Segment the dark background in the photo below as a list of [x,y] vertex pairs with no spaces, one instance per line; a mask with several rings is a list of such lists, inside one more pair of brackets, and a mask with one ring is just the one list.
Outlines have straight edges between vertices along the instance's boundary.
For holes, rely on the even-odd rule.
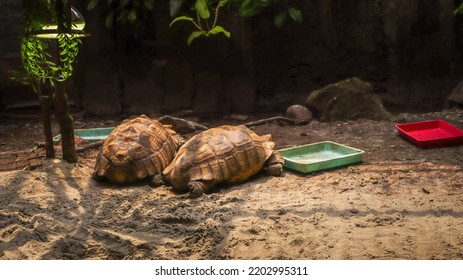
[[[270,8],[250,20],[230,15],[222,18],[221,24],[233,33],[230,41],[221,35],[207,39],[200,39],[187,46],[186,39],[192,30],[190,26],[181,24],[169,29],[170,20],[168,1],[156,1],[155,11],[138,31],[129,25],[118,26],[110,31],[104,24],[103,5],[92,11],[86,11],[87,1],[76,1],[72,3],[86,18],[86,31],[93,35],[83,40],[74,75],[67,85],[74,110],[84,111],[90,115],[155,113],[167,113],[190,109],[198,113],[228,113],[279,112],[291,104],[304,104],[308,93],[331,83],[355,76],[372,83],[388,109],[392,111],[422,111],[441,110],[447,97],[461,80],[463,73],[461,54],[463,44],[460,16],[454,17],[453,12],[460,1],[446,0],[335,0],[331,1],[321,0],[293,1],[293,5],[302,11],[304,21],[300,24],[289,20],[280,30],[272,23],[277,10]],[[37,99],[30,88],[10,80],[8,71],[20,67],[19,38],[22,28],[21,0],[0,0],[0,111],[37,106]]]

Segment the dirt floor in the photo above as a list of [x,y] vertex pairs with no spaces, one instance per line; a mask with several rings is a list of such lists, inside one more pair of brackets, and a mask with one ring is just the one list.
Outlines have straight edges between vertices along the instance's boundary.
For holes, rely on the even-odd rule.
[[[69,164],[58,159],[45,161],[43,148],[35,145],[42,140],[41,124],[37,116],[3,115],[0,119],[0,223],[0,259],[459,259],[463,259],[463,145],[440,148],[420,149],[398,135],[394,123],[434,119],[443,119],[463,130],[463,110],[454,110],[428,114],[402,114],[396,122],[363,120],[325,123],[314,121],[306,125],[296,126],[273,123],[252,127],[259,134],[272,134],[278,148],[329,140],[348,145],[366,151],[362,163],[331,170],[307,174],[301,174],[287,169],[281,177],[269,177],[259,174],[243,184],[219,187],[214,192],[195,199],[174,192],[167,186],[152,188],[145,182],[122,187],[96,182],[90,178],[98,149],[88,149],[81,153],[78,164]],[[76,129],[116,125],[122,118],[90,119],[76,117]],[[226,123],[241,123],[235,119],[220,118],[215,120],[199,120],[203,125],[210,126]]]

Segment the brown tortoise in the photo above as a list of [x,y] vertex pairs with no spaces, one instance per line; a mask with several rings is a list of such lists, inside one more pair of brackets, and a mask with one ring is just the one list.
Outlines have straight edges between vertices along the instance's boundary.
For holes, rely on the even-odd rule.
[[94,171],[94,178],[99,179],[106,178],[113,182],[121,184],[129,183],[147,177],[152,176],[152,183],[156,185],[162,182],[162,171],[171,161],[174,157],[178,148],[183,142],[182,138],[167,126],[162,125],[159,121],[150,118],[144,115],[135,118],[126,120],[119,125],[114,130],[105,141],[100,152],[97,156]]
[[235,126],[225,125],[218,127],[209,129],[194,136],[182,146],[169,166],[163,171],[164,179],[178,191],[182,192],[189,191],[191,197],[197,197],[208,191],[217,183],[227,183],[232,184],[242,182],[261,170],[265,164],[268,175],[278,175],[282,172],[284,160],[280,154],[273,150],[275,143],[271,141],[271,135],[260,136],[251,130],[244,126]]

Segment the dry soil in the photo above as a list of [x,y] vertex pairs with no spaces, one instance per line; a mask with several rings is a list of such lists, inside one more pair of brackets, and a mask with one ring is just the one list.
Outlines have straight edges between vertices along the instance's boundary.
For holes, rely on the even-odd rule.
[[[195,199],[173,192],[169,186],[150,188],[146,181],[124,187],[93,181],[91,177],[97,149],[89,149],[80,154],[78,164],[70,164],[58,159],[44,161],[42,148],[34,146],[42,138],[40,120],[34,117],[2,116],[0,123],[0,195],[0,259],[330,259],[463,259],[463,145],[428,149],[418,148],[400,136],[395,129],[395,123],[434,119],[444,119],[463,130],[463,110],[450,111],[422,114],[402,114],[396,122],[363,120],[322,123],[315,121],[305,125],[295,126],[273,123],[252,127],[259,134],[271,133],[278,148],[329,140],[361,149],[366,152],[360,164],[307,174],[286,170],[281,177],[267,177],[260,173],[243,184],[218,187],[214,192]],[[81,119],[76,120],[76,128],[111,126],[117,124],[121,118],[96,119]],[[220,118],[199,121],[208,126],[241,122],[236,120]]]

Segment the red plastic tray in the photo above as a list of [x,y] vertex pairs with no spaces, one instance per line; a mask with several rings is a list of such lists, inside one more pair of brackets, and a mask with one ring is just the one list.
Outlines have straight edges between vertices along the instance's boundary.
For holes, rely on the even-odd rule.
[[430,120],[426,121],[402,124],[397,124],[396,127],[399,133],[408,140],[421,148],[425,148],[458,144],[463,143],[463,130],[460,129],[442,120]]

